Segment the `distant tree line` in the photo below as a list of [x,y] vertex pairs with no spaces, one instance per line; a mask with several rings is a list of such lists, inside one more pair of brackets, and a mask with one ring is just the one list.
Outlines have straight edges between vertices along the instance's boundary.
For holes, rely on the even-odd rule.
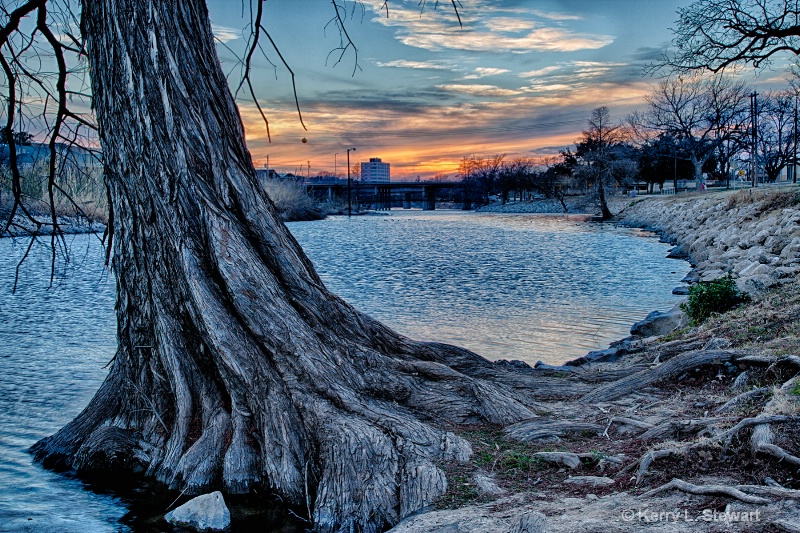
[[565,197],[574,194],[592,194],[605,218],[611,217],[606,198],[608,194],[641,186],[652,192],[668,183],[677,190],[680,180],[697,180],[698,185],[706,177],[717,185],[729,187],[731,179],[743,173],[752,182],[773,182],[796,160],[799,89],[797,73],[786,89],[757,94],[751,87],[724,74],[683,73],[662,79],[646,99],[646,107],[614,123],[606,106],[596,108],[587,122],[587,126],[573,146],[561,150],[558,156],[543,160],[530,157],[508,159],[503,155],[465,157],[461,162],[458,175],[472,204],[487,204],[493,196],[504,202],[542,197],[558,200],[566,213]]

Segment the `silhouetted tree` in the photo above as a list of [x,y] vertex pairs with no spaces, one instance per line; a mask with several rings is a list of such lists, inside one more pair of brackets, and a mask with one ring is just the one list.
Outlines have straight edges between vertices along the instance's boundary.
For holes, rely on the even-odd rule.
[[677,70],[689,70],[706,69],[716,72],[736,63],[749,64],[758,67],[769,61],[775,54],[784,51],[797,55],[800,51],[800,4],[793,0],[700,0],[678,11],[679,18],[673,31],[675,35],[673,42],[676,50],[668,53],[655,67],[666,67]]
[[761,97],[759,105],[758,136],[759,163],[763,168],[768,181],[772,182],[776,181],[782,170],[794,161],[795,137],[795,94],[790,91],[769,92]]
[[723,76],[686,78],[681,76],[674,76],[660,82],[647,99],[648,107],[642,112],[634,113],[629,120],[634,128],[651,130],[657,134],[665,134],[679,141],[695,169],[695,180],[701,181],[705,162],[713,156],[718,146],[746,128],[748,104],[747,88],[744,84]]
[[624,139],[622,126],[612,124],[609,108],[602,106],[593,110],[592,115],[588,122],[588,128],[583,133],[583,137],[576,142],[576,155],[586,163],[577,169],[584,180],[591,183],[601,210],[602,219],[610,219],[613,215],[609,209],[606,196],[606,189],[615,180],[614,169],[615,163],[621,158],[621,145]]

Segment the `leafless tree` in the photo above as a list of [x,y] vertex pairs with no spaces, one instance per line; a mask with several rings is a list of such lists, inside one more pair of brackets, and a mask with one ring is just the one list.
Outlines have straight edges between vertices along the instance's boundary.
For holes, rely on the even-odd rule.
[[464,157],[460,163],[459,170],[459,174],[466,189],[472,190],[475,194],[479,196],[481,204],[488,204],[490,200],[490,196],[493,190],[500,172],[505,154],[498,154],[486,157],[478,156]]
[[793,91],[777,91],[762,95],[759,106],[760,110],[758,122],[758,139],[759,161],[764,170],[766,177],[769,181],[775,181],[782,170],[794,161],[795,139],[796,99]]
[[603,219],[610,219],[613,215],[609,209],[606,196],[606,187],[615,180],[613,170],[617,161],[620,157],[621,144],[626,140],[625,131],[621,124],[614,124],[611,119],[610,110],[604,105],[593,110],[591,117],[587,123],[587,128],[583,133],[582,138],[576,141],[576,154],[587,164],[576,168],[584,180],[591,183],[599,205]]
[[[117,282],[118,348],[107,378],[87,407],[61,430],[31,448],[39,462],[112,478],[122,472],[138,472],[190,495],[218,487],[230,493],[269,490],[307,513],[317,531],[378,531],[427,505],[444,492],[447,483],[439,463],[468,459],[471,445],[448,428],[467,423],[509,424],[535,416],[526,400],[496,379],[507,374],[477,355],[461,348],[407,339],[330,294],[258,183],[239,113],[218,60],[206,6],[202,0],[85,0],[81,17],[82,37],[65,46],[49,27],[48,1],[30,0],[3,14],[0,38],[8,113],[6,135],[13,129],[21,71],[10,68],[28,41],[12,42],[30,18],[57,58],[68,48],[87,61],[91,75],[92,106],[96,115],[113,218],[113,269]],[[59,61],[53,99],[59,122],[73,116],[63,106],[68,96],[65,66]]]
[[676,50],[667,54],[655,68],[665,67],[680,71],[705,69],[717,72],[736,64],[751,64],[756,67],[762,66],[776,54],[783,51],[797,55],[800,51],[800,4],[795,0],[699,0],[685,8],[680,9],[673,40]]
[[657,134],[665,134],[677,140],[694,166],[696,179],[701,180],[703,166],[720,144],[746,130],[748,118],[747,105],[748,90],[745,84],[720,75],[714,76],[675,76],[662,80],[647,99],[647,108],[642,112],[633,115],[630,120],[637,130],[649,130]]

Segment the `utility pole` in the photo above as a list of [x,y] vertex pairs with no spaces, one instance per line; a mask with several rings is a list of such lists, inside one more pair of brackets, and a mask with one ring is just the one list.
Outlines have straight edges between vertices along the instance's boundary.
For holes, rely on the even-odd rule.
[[351,217],[351,211],[352,213],[351,204],[351,187],[350,164],[350,152],[356,150],[356,147],[346,149],[347,155],[347,185],[348,207],[348,217]]
[[752,173],[752,187],[756,187],[758,163],[758,153],[757,155],[758,148],[757,144],[758,140],[758,133],[757,129],[758,125],[757,120],[758,109],[757,104],[757,99],[758,93],[754,92],[750,94],[751,104],[751,114],[752,136],[752,166],[753,164]]

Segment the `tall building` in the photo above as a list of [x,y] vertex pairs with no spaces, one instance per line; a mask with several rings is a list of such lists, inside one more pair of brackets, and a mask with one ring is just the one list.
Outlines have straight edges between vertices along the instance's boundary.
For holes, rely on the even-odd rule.
[[390,164],[382,162],[381,158],[370,158],[369,162],[361,162],[361,180],[365,183],[390,183]]

